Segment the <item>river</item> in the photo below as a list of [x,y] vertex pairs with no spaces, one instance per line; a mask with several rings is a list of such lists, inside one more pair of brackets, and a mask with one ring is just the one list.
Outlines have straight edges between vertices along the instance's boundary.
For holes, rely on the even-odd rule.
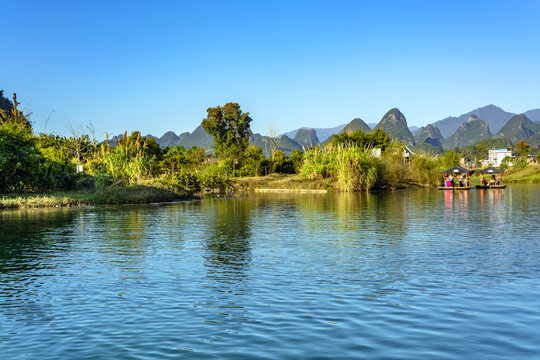
[[168,358],[221,359],[517,359],[540,357],[540,185],[510,185],[506,190],[474,190],[454,193],[429,189],[367,194],[263,194],[227,199],[213,199],[164,205],[0,211],[0,359],[164,359]]

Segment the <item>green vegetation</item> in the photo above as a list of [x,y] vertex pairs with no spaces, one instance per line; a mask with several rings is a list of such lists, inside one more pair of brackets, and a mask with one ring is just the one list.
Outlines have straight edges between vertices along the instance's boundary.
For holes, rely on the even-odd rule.
[[101,191],[85,190],[55,191],[43,193],[4,194],[0,198],[0,209],[11,208],[44,207],[66,207],[88,205],[119,204],[135,204],[165,202],[170,202],[179,200],[192,198],[193,194],[180,188],[175,191],[154,185],[132,185],[130,186],[111,186]]
[[369,134],[362,133],[344,134],[334,138],[333,143],[325,146],[317,146],[306,152],[304,164],[301,170],[301,174],[309,179],[317,180],[324,179],[332,179],[331,184],[334,189],[342,191],[353,191],[398,188],[407,184],[428,185],[436,185],[440,179],[442,164],[438,158],[428,155],[417,155],[410,160],[404,156],[404,144],[395,141],[391,142],[386,141],[388,134],[382,132],[380,148],[384,149],[379,156],[376,150],[363,142],[345,141],[339,141],[343,135],[353,139],[365,139]]
[[208,116],[202,122],[202,126],[208,133],[214,137],[214,147],[216,155],[221,159],[226,161],[233,169],[233,173],[238,162],[242,159],[249,144],[249,140],[250,124],[252,120],[248,113],[243,113],[240,108],[240,105],[236,103],[226,103],[223,107],[219,106],[207,110]]
[[508,183],[540,183],[540,164],[536,163],[537,164],[527,164],[523,167],[519,166],[513,166],[505,171],[504,181]]
[[[208,109],[208,118],[201,123],[214,135],[215,157],[207,155],[203,148],[176,146],[162,149],[153,137],[143,138],[138,130],[128,135],[127,131],[113,142],[106,141],[99,143],[88,135],[72,131],[73,137],[64,137],[47,134],[34,135],[28,115],[18,110],[18,103],[15,95],[12,102],[2,97],[0,116],[0,193],[3,194],[0,207],[39,206],[72,206],[77,205],[135,203],[178,200],[212,191],[228,192],[234,184],[235,176],[256,176],[278,173],[295,174],[303,164],[303,152],[296,150],[289,156],[278,150],[266,159],[261,149],[255,146],[247,147],[251,119],[248,113],[243,113],[238,104],[232,103]],[[84,174],[76,174],[76,165],[84,166]]]
[[[29,117],[18,109],[16,96],[10,101],[0,96],[0,194],[0,208],[35,206],[64,206],[158,202],[179,200],[217,191],[227,193],[235,189],[271,188],[358,191],[402,188],[407,185],[432,186],[439,184],[442,170],[458,164],[462,158],[484,157],[490,147],[502,147],[510,142],[506,139],[488,139],[458,151],[449,151],[444,154],[428,146],[415,148],[415,154],[410,154],[404,144],[393,139],[381,126],[370,132],[355,131],[338,133],[325,145],[292,150],[289,156],[275,145],[266,156],[261,147],[249,144],[251,118],[235,102],[208,109],[208,116],[201,124],[213,137],[215,155],[208,155],[203,148],[177,146],[161,148],[153,137],[142,137],[140,132],[125,133],[110,143],[108,138],[100,144],[91,136],[72,131],[73,136],[69,137],[33,133]],[[538,169],[530,166],[526,156],[532,148],[523,141],[515,145],[523,157],[507,160],[502,167],[513,165],[508,171],[509,179],[522,177],[526,181],[537,181]],[[388,114],[388,122],[398,125],[405,121],[397,110]],[[298,136],[308,142],[317,140],[314,131],[308,129]],[[84,166],[84,174],[76,173],[76,166]]]
[[385,151],[386,149],[392,142],[390,135],[380,128],[378,128],[370,132],[357,131],[350,133],[352,132],[342,132],[338,134],[333,136],[331,142],[332,145],[355,145],[361,148],[381,148],[382,151]]

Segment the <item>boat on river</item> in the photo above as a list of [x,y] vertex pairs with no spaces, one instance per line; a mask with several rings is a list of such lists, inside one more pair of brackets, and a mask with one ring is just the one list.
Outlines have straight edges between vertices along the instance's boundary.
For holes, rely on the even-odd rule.
[[[489,183],[484,180],[482,185],[478,185],[475,187],[478,189],[502,189],[506,188],[506,184],[502,184],[502,177],[504,173],[503,171],[494,167],[488,167],[488,168],[478,171],[479,176],[482,175],[486,174],[488,175],[492,175],[492,179]],[[495,178],[495,174],[500,175],[496,180]]]
[[[450,191],[469,190],[476,188],[473,186],[469,186],[469,179],[470,175],[474,173],[474,170],[470,170],[458,165],[443,171],[443,186],[438,187],[439,190],[452,190]],[[466,179],[463,179],[463,183],[457,182],[459,181],[454,180],[454,176],[458,176],[456,175],[460,175],[460,180],[464,174]]]
[[441,186],[437,188],[440,190],[448,190],[452,191],[465,190],[470,190],[475,188],[474,186],[470,186],[452,187]]
[[487,184],[489,185],[476,185],[476,189],[505,189],[506,187],[506,185],[491,185]]

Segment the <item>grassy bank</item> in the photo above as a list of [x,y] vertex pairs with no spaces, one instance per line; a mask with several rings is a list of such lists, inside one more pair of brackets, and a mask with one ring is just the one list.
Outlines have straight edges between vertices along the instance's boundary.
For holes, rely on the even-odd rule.
[[244,177],[235,179],[235,183],[234,187],[235,191],[251,191],[259,189],[276,189],[299,190],[333,190],[335,186],[335,181],[329,178],[325,179],[311,180],[296,174],[271,174],[267,176],[251,177]]
[[540,183],[540,164],[530,164],[525,167],[520,169],[516,168],[510,168],[505,171],[504,177],[504,181],[508,183]]
[[[322,190],[331,191],[345,191],[340,187],[339,178],[334,177],[326,178],[310,179],[298,174],[272,174],[267,176],[253,177],[248,177],[236,178],[234,188],[235,192],[245,192],[263,190],[286,190],[292,192],[299,191],[297,192],[317,190],[318,191]],[[416,183],[408,182],[404,182],[398,186],[388,187],[388,191],[400,188],[411,187],[417,188],[426,186]]]
[[138,204],[160,202],[169,202],[197,197],[197,195],[182,189],[170,189],[148,185],[134,185],[130,186],[114,186],[98,191],[85,190],[75,191],[58,191],[36,194],[14,194],[0,195],[0,209],[11,208],[50,207],[64,207],[109,204]]

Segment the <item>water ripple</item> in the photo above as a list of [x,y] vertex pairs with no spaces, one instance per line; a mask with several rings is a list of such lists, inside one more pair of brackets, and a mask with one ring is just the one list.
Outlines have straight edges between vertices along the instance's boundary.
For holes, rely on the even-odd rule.
[[540,187],[512,187],[503,192],[471,192],[467,195],[424,190],[383,194],[269,195],[225,200],[212,200],[159,207],[129,207],[0,213],[0,353],[5,359],[110,358],[143,359],[183,358],[286,359],[310,358],[459,359],[488,359],[531,358],[540,353],[539,239]]

